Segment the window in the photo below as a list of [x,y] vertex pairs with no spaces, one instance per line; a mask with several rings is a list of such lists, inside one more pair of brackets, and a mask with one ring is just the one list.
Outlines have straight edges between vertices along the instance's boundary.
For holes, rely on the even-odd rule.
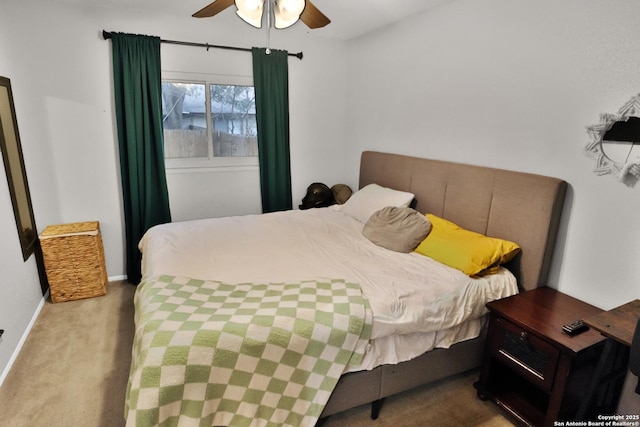
[[213,151],[215,157],[254,157],[258,155],[257,148],[257,131],[254,86],[222,85],[212,85],[210,87],[212,125],[213,131]]
[[162,98],[165,156],[167,167],[199,167],[229,165],[257,165],[257,131],[254,87],[249,84],[225,83],[206,81],[189,81],[185,79],[162,79]]

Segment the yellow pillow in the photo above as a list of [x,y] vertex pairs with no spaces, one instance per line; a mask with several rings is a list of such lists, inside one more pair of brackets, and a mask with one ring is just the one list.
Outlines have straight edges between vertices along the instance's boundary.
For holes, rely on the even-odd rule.
[[469,276],[479,276],[496,273],[500,265],[508,262],[519,253],[520,247],[513,242],[485,236],[485,235],[464,229],[449,221],[431,214],[426,214],[432,225],[431,232],[418,246],[414,251],[430,257],[444,264],[462,271]]

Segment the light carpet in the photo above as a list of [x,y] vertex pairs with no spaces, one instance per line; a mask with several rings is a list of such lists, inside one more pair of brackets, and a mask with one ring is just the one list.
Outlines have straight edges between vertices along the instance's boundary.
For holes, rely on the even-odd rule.
[[[46,302],[18,357],[0,389],[0,425],[6,427],[119,427],[124,425],[124,399],[131,356],[131,347],[133,336],[133,295],[135,287],[124,282],[113,282],[108,285],[106,296],[54,304]],[[478,378],[478,372],[474,371],[387,398],[377,421],[369,419],[370,407],[366,405],[329,417],[322,427],[351,426],[355,427],[458,426],[508,427],[513,426],[493,403],[481,401],[477,398],[473,384]]]

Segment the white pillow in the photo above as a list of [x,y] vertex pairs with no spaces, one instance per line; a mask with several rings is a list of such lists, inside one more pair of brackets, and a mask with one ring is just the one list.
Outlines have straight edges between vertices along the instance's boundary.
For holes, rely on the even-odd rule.
[[365,224],[372,214],[385,207],[391,206],[398,207],[407,207],[415,197],[412,193],[395,190],[374,184],[369,184],[353,194],[342,206],[341,211]]

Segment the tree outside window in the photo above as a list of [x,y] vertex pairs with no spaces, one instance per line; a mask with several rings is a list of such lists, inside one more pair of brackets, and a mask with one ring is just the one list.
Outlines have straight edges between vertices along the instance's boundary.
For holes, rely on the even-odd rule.
[[257,157],[257,132],[254,87],[242,85],[225,85],[202,82],[166,81],[162,83],[163,121],[166,159],[205,159],[231,157]]

